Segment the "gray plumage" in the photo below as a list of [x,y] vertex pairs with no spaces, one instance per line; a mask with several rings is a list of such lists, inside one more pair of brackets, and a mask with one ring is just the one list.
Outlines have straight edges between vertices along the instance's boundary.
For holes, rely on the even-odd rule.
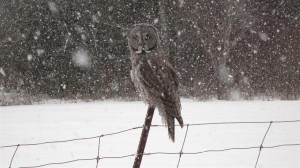
[[181,107],[178,90],[179,86],[179,82],[177,74],[174,71],[171,65],[167,59],[164,55],[162,50],[158,33],[155,27],[149,24],[138,24],[133,26],[131,30],[128,33],[128,42],[131,55],[132,70],[131,71],[131,78],[143,101],[152,107],[157,107],[158,110],[163,122],[167,125],[170,139],[173,141],[175,140],[175,126],[174,119],[176,118],[182,128],[183,126],[183,120],[181,116]]

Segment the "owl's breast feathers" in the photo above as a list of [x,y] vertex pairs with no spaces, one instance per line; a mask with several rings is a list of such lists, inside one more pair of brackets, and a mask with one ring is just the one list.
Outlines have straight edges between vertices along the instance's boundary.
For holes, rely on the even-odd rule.
[[168,61],[164,57],[150,54],[142,55],[138,54],[131,57],[132,65],[132,69],[131,76],[133,81],[135,85],[142,97],[145,102],[149,104],[161,104],[160,101],[165,103],[170,102],[170,104],[177,104],[179,110],[180,109],[180,105],[178,92],[179,84],[179,80],[177,75]]
[[138,72],[133,74],[137,78],[139,78],[142,83],[154,92],[156,92],[164,98],[166,95],[178,90],[179,84],[179,80],[177,75],[168,61],[163,57],[154,55],[154,54],[135,54],[131,56],[132,67],[135,72]]

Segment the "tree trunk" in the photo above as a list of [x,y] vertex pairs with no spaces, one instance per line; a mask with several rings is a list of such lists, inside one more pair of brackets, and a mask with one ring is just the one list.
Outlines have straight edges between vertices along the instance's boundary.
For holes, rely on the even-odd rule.
[[164,54],[168,57],[169,57],[169,44],[168,39],[169,41],[168,30],[168,20],[165,7],[167,2],[165,1],[167,0],[161,0],[158,2],[159,8],[160,25],[161,27],[161,36],[160,34],[162,45],[164,50]]

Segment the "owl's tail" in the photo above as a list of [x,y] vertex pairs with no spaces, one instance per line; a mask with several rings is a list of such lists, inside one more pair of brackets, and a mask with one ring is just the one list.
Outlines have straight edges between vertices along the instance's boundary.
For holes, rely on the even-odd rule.
[[167,120],[168,134],[170,139],[174,142],[175,140],[175,119],[174,119],[175,117],[171,115],[167,114]]
[[183,120],[181,116],[180,116],[176,117],[176,118],[179,123],[182,129],[184,125]]
[[[167,124],[169,137],[174,143],[175,139],[175,117],[167,113]],[[182,128],[183,126],[183,120],[181,116],[177,117],[176,118]]]

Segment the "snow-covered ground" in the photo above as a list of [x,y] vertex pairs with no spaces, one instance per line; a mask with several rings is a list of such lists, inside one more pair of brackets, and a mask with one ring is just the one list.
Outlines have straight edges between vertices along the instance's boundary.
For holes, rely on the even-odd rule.
[[[0,107],[1,129],[0,146],[16,144],[33,143],[96,136],[142,125],[144,120],[147,106],[140,102],[103,101],[99,102],[68,104],[46,104],[40,105]],[[256,121],[300,120],[300,101],[222,101],[200,102],[188,100],[183,100],[182,116],[186,124],[201,123]],[[268,123],[260,124],[242,124],[190,126],[182,152],[198,152],[208,150],[216,150],[237,147],[251,147],[260,145],[269,125]],[[19,146],[11,167],[32,166],[55,162],[60,162],[82,158],[96,158],[98,149],[98,138],[93,139],[32,146]],[[192,155],[183,154],[179,167],[254,167],[260,149],[256,149],[232,150],[221,152],[210,152]],[[119,156],[135,153],[139,139],[141,128],[115,135],[102,137],[100,143],[100,157]],[[287,146],[268,149],[262,149],[257,167],[300,167],[300,146]],[[163,127],[152,127],[149,136],[145,152],[179,152],[183,143],[186,127],[182,129],[176,126],[176,142],[172,143],[168,138],[167,129]],[[263,146],[273,146],[283,144],[300,144],[300,122],[292,122],[290,123],[276,123],[272,124],[264,142]],[[141,167],[165,167],[176,168],[179,155],[157,155],[144,156]],[[99,161],[99,167],[132,167],[134,156],[120,159],[104,159]],[[81,161],[60,165],[44,166],[48,168],[87,168],[96,166],[96,160]],[[16,148],[0,148],[0,168],[9,168],[10,160]],[[155,112],[152,124],[161,124],[160,116]]]

